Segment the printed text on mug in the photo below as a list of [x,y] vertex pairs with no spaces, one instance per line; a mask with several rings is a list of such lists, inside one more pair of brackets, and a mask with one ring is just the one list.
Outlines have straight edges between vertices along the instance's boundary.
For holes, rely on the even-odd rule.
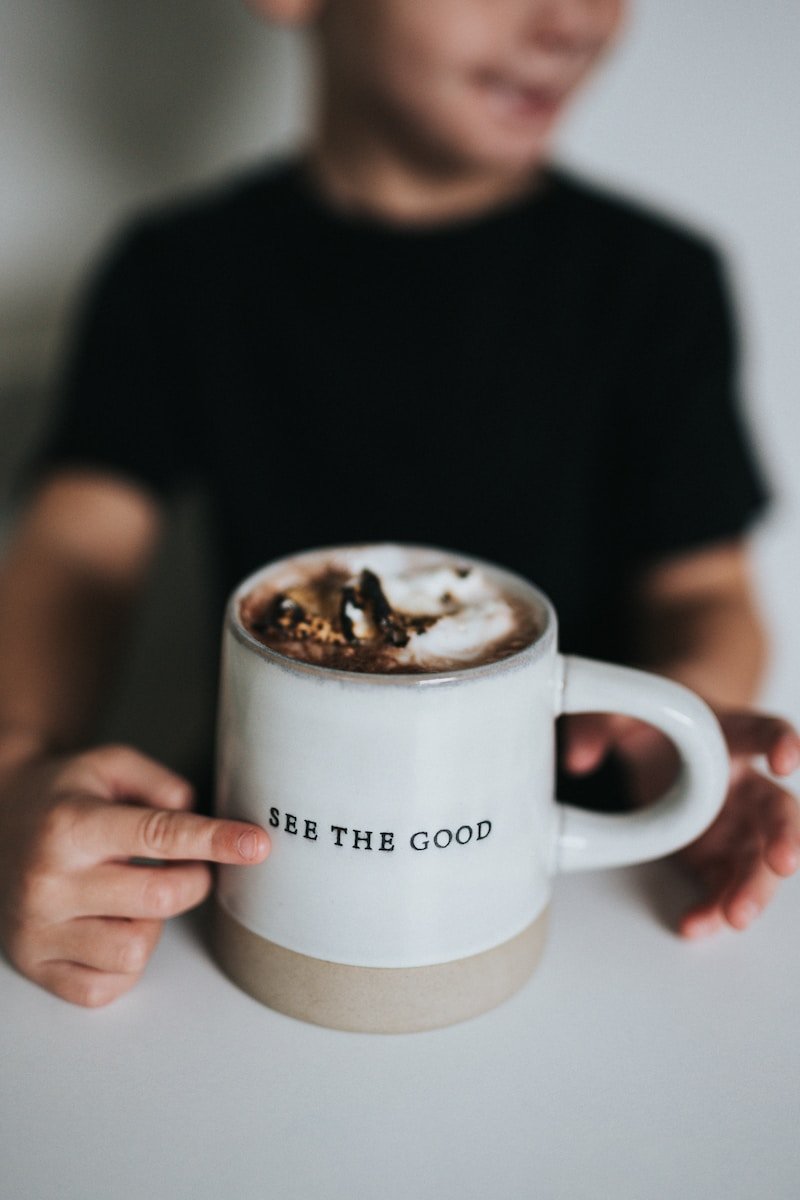
[[[488,837],[492,829],[491,821],[484,819],[473,824],[465,823],[453,829],[445,827],[434,830],[416,830],[407,839],[408,846],[415,851],[423,851],[432,847],[440,849],[483,841]],[[398,844],[406,844],[404,839],[398,843],[395,831],[377,831],[332,824],[327,835],[336,847],[379,852],[393,852]],[[281,811],[276,807],[270,807],[269,826],[311,842],[320,840],[321,831],[317,821]]]

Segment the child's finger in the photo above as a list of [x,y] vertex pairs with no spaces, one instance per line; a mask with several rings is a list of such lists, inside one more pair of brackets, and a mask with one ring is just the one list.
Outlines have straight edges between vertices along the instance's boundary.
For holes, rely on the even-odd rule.
[[68,1002],[87,1007],[101,1007],[110,1003],[134,986],[138,977],[134,974],[110,973],[67,961],[53,961],[42,964],[31,976],[35,982]]
[[793,729],[791,732],[782,734],[767,753],[769,767],[777,775],[786,776],[791,774],[800,767],[800,737]]
[[190,783],[180,775],[131,747],[120,745],[107,745],[92,750],[77,758],[72,769],[93,775],[97,782],[97,789],[81,779],[75,790],[83,790],[82,784],[90,791],[98,790],[109,799],[137,801],[155,808],[182,810],[191,807],[195,794]]
[[794,873],[800,862],[800,806],[794,795],[766,781],[772,790],[769,826],[766,835],[765,860],[773,871],[779,876],[786,877]]
[[678,921],[678,931],[681,936],[693,940],[709,936],[719,931],[725,924],[725,918],[722,909],[719,895],[714,895],[686,911]]
[[70,837],[85,859],[96,861],[136,858],[164,860],[199,861],[233,864],[250,864],[263,861],[269,850],[269,837],[261,827],[250,823],[206,817],[194,813],[133,805],[116,805],[76,796],[63,819],[71,822]]
[[748,768],[740,783],[738,793],[743,803],[743,815],[747,820],[740,827],[737,849],[743,850],[742,840],[747,829],[759,851],[759,855],[776,874],[783,877],[791,875],[800,863],[800,806],[795,795],[752,768]]
[[752,712],[726,713],[721,718],[721,725],[732,754],[750,756],[767,755],[771,769],[781,774],[787,774],[800,767],[800,736],[790,722],[783,719]]
[[65,909],[74,917],[107,917],[162,921],[194,908],[207,897],[213,884],[210,869],[205,863],[184,863],[160,867],[137,866],[124,864],[103,864],[70,880],[71,892],[65,899]]
[[128,812],[131,819],[124,835],[130,838],[128,853],[133,856],[153,856],[167,860],[195,860],[226,864],[250,864],[261,861],[267,856],[270,846],[269,837],[261,827],[244,822],[207,817],[192,813],[155,810],[139,810],[131,808]]
[[741,878],[727,893],[722,903],[722,910],[728,924],[740,931],[746,929],[762,912],[774,895],[779,885],[780,881],[762,856],[758,855],[753,857],[742,873]]
[[718,884],[706,899],[686,912],[679,922],[679,933],[688,938],[699,938],[715,933],[726,924],[740,931],[745,930],[760,914],[772,898],[780,882],[765,860],[762,846],[749,852],[736,855],[718,874]]
[[610,750],[614,735],[614,726],[610,717],[606,714],[592,713],[570,715],[564,720],[562,735],[561,762],[564,769],[573,774],[586,774],[599,767]]
[[48,961],[68,961],[115,974],[141,974],[158,942],[163,926],[161,921],[87,917],[72,920],[51,928],[41,943],[42,957]]

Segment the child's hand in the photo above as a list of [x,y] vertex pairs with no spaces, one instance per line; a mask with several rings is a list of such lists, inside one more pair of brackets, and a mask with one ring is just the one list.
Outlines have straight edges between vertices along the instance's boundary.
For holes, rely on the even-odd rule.
[[[157,943],[164,919],[193,908],[208,895],[212,879],[209,863],[252,864],[266,858],[270,839],[260,827],[186,813],[193,795],[186,781],[130,748],[110,746],[71,757],[28,762],[0,776],[0,940],[11,962],[28,978],[67,1000],[91,1007],[107,1004],[134,986]],[[135,865],[131,858],[170,860],[167,866]]]
[[[684,914],[678,928],[685,937],[698,937],[714,932],[726,923],[739,930],[746,928],[770,900],[782,878],[793,874],[800,860],[800,807],[795,796],[781,787],[755,766],[753,759],[763,757],[772,774],[787,776],[800,766],[800,735],[787,721],[746,710],[716,711],[731,754],[730,784],[724,807],[709,829],[679,854],[706,891],[704,900]],[[674,750],[663,734],[639,722],[620,717],[590,714],[569,718],[565,727],[564,767],[578,774],[594,769],[613,747],[625,764],[637,803],[648,803],[664,791],[674,776],[678,761]]]
[[680,931],[689,938],[713,933],[726,922],[737,929],[745,929],[770,901],[782,877],[788,877],[796,870],[800,856],[800,807],[795,796],[754,766],[753,759],[763,755],[771,772],[782,777],[791,774],[800,764],[800,736],[786,721],[747,711],[717,712],[731,754],[732,766],[730,785],[724,808],[710,828],[680,854],[707,892],[705,900],[682,916]]

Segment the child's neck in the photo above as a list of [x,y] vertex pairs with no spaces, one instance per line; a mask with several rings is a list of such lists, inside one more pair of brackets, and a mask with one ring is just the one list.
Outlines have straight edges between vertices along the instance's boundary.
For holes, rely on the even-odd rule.
[[424,156],[352,130],[324,124],[308,150],[308,166],[314,183],[328,200],[341,209],[368,214],[393,223],[412,224],[431,224],[475,216],[499,207],[536,190],[541,165],[513,170],[471,168],[424,160]]

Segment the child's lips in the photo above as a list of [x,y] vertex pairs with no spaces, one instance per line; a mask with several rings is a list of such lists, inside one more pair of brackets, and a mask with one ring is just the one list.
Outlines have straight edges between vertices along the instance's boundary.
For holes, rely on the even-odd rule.
[[481,85],[494,110],[504,117],[526,120],[551,120],[558,114],[566,98],[565,90],[539,84],[532,84],[511,78],[499,76],[491,76],[481,79]]

